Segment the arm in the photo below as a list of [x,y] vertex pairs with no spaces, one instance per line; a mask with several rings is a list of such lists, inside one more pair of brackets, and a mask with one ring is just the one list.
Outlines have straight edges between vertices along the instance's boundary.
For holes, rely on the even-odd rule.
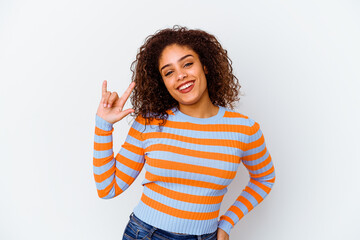
[[234,203],[220,219],[218,227],[224,230],[229,236],[231,230],[237,222],[261,202],[262,202],[272,189],[275,181],[275,172],[271,157],[266,147],[264,137],[260,128],[259,124],[250,119],[253,124],[250,129],[248,140],[245,144],[245,150],[242,156],[242,162],[249,172],[250,180]]
[[114,158],[112,137],[113,125],[96,114],[95,125],[94,150],[93,157],[93,168],[95,181],[98,195],[100,198],[107,199],[114,198],[126,190],[134,181],[141,171],[144,165],[144,151],[142,139],[140,135],[140,130],[142,126],[138,121],[139,117],[136,118],[129,131],[127,138],[115,158]]

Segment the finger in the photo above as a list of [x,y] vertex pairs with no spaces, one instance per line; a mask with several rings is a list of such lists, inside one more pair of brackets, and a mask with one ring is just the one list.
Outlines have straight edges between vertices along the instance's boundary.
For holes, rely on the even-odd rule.
[[106,109],[108,102],[108,100],[111,94],[111,92],[106,92],[104,98],[103,103],[103,105]]
[[132,90],[133,90],[135,86],[135,82],[132,82],[124,93],[121,97],[121,104],[124,104],[127,100],[130,95]]
[[108,106],[106,107],[112,107],[112,105],[114,102],[115,101],[119,98],[117,93],[115,92],[113,92],[110,96],[108,102]]
[[102,86],[102,95],[104,96],[107,91],[107,82],[108,81],[104,80]]
[[127,109],[123,111],[120,113],[121,118],[120,116],[120,120],[121,120],[129,114],[133,112],[135,112],[135,110],[133,109]]

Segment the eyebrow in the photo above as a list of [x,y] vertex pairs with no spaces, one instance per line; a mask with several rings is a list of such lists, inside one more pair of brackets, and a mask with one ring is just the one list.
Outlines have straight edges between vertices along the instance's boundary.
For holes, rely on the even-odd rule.
[[[186,55],[180,58],[178,61],[179,62],[188,57],[191,56],[193,57],[193,55],[189,54],[187,55]],[[163,66],[160,70],[160,72],[166,67],[170,66],[172,64],[167,64]]]

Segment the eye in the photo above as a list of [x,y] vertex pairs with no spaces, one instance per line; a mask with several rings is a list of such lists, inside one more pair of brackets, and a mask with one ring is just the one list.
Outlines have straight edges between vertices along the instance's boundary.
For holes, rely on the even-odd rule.
[[183,66],[187,67],[192,65],[194,63],[189,62],[191,63],[187,63]]
[[172,72],[173,71],[170,71],[166,73],[165,76],[169,76]]

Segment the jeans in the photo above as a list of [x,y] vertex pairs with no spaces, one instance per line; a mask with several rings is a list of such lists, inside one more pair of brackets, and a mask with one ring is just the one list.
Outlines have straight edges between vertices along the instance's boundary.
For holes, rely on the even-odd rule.
[[184,240],[217,240],[217,229],[215,232],[201,235],[191,235],[178,233],[174,233],[163,230],[155,227],[144,222],[135,216],[133,211],[129,217],[130,219],[125,229],[123,236],[123,240],[179,240],[177,239]]

